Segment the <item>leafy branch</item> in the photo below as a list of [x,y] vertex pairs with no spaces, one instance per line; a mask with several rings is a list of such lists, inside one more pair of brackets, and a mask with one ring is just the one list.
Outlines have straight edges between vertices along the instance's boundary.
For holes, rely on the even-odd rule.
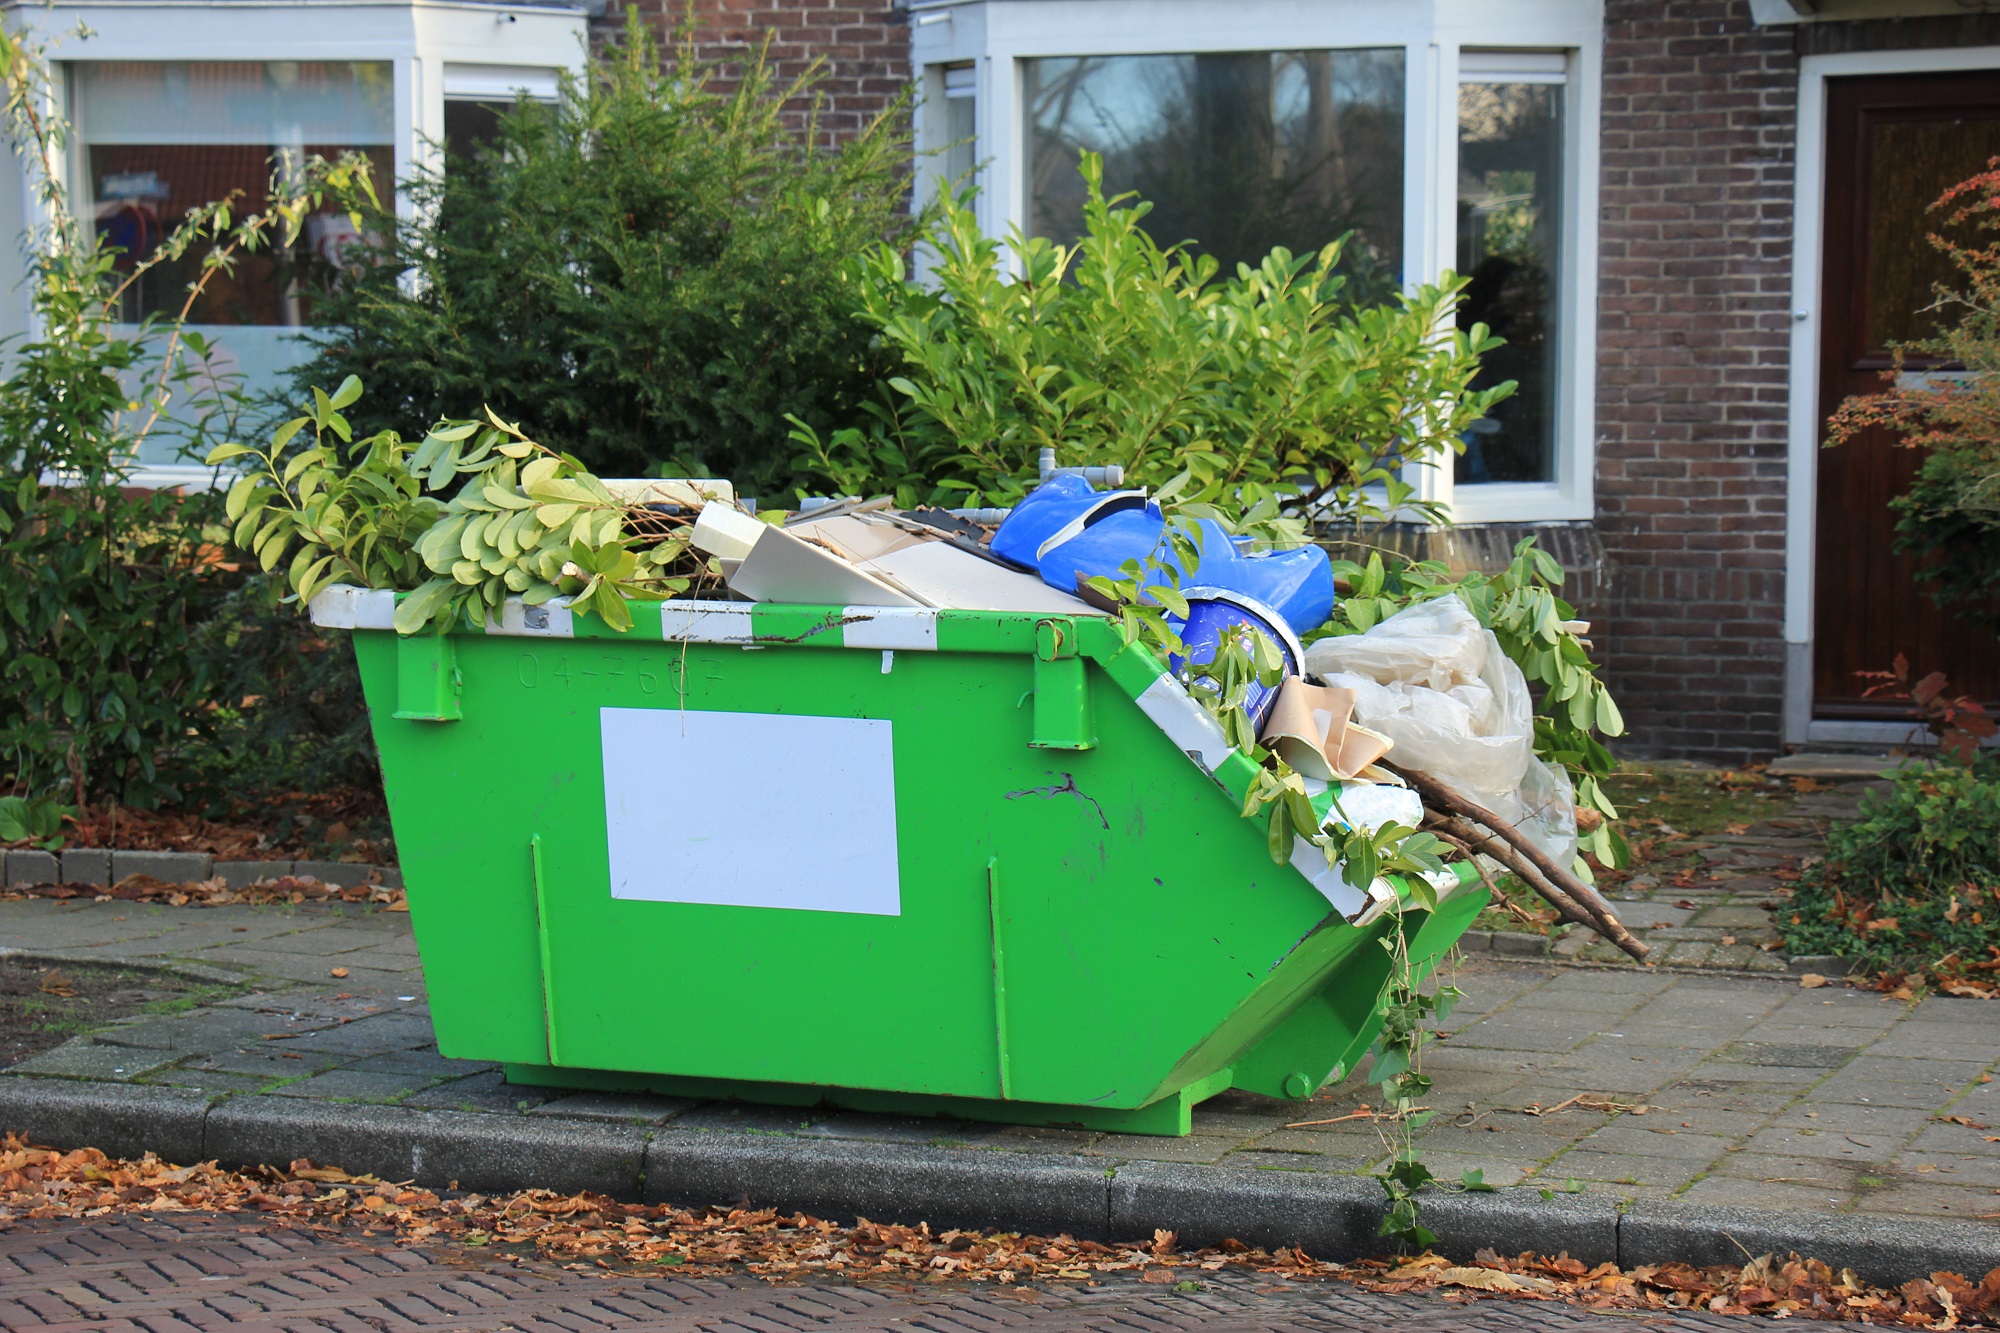
[[[227,443],[207,456],[211,464],[256,460],[230,487],[225,508],[237,542],[269,573],[287,561],[286,582],[301,602],[336,581],[405,592],[395,611],[395,628],[404,634],[466,618],[481,626],[513,595],[534,606],[564,595],[575,614],[596,614],[617,631],[632,627],[629,600],[660,600],[677,595],[714,571],[688,548],[686,520],[639,501],[622,500],[572,456],[552,451],[489,411],[486,421],[441,421],[413,446],[391,430],[356,441],[345,411],[362,396],[361,382],[351,375],[331,396],[315,388],[312,406],[277,429],[266,449]],[[287,452],[309,426],[311,444]]]

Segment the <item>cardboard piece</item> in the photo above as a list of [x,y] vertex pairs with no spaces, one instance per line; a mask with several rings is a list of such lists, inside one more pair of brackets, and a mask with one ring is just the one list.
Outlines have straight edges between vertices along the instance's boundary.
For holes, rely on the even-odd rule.
[[1259,741],[1300,774],[1323,781],[1353,779],[1387,753],[1394,743],[1388,738],[1351,721],[1357,694],[1347,688],[1312,685],[1295,676],[1285,678],[1260,734]]

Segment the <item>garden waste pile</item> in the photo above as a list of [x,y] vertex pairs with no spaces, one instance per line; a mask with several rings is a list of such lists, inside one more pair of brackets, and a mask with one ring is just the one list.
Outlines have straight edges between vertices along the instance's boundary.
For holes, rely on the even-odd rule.
[[1447,843],[1524,879],[1563,913],[1629,948],[1635,946],[1600,897],[1570,871],[1578,846],[1574,793],[1567,773],[1534,754],[1533,701],[1523,672],[1457,596],[1420,602],[1355,635],[1331,632],[1337,585],[1327,553],[1315,545],[1266,550],[1211,519],[1174,518],[1143,489],[1099,489],[1075,473],[1055,473],[1008,511],[894,510],[886,499],[822,502],[772,524],[720,499],[702,506],[689,545],[715,561],[733,594],[753,601],[815,605],[999,611],[1055,616],[1112,615],[1133,602],[1158,608],[1168,669],[1226,725],[1233,709],[1247,726],[1232,742],[1253,741],[1290,773],[1307,803],[1320,798],[1313,820],[1367,833],[1389,826],[1439,829]]

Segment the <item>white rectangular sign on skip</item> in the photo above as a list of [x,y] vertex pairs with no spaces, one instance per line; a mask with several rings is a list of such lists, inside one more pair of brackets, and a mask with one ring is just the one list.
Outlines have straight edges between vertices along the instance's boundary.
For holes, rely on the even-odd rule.
[[608,708],[600,709],[611,895],[620,899],[900,916],[892,724],[887,720],[749,713]]

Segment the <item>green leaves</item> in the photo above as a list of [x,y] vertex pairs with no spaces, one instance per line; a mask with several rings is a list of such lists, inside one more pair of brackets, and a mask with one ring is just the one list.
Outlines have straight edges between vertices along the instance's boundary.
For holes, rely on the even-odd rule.
[[[576,614],[596,614],[621,632],[633,623],[626,603],[685,591],[691,579],[675,567],[693,563],[683,536],[627,537],[624,506],[572,456],[550,452],[489,411],[487,422],[442,422],[412,448],[390,431],[341,447],[325,440],[342,434],[341,409],[359,401],[362,385],[350,376],[332,396],[316,390],[311,411],[280,428],[266,451],[228,444],[210,453],[212,464],[254,458],[257,464],[232,483],[224,505],[237,542],[270,571],[286,560],[287,583],[300,603],[334,582],[404,591],[392,623],[403,635],[464,618],[482,626],[514,594],[535,605],[568,594]],[[309,425],[314,443],[288,453],[285,448]]]
[[76,807],[60,803],[53,797],[44,795],[31,798],[11,796],[0,797],[0,844],[32,841],[45,850],[57,850],[65,840],[60,836],[63,821],[79,814]]
[[1072,247],[1014,234],[1003,243],[982,233],[968,201],[945,199],[927,241],[936,260],[921,283],[910,281],[902,255],[879,245],[856,261],[852,274],[863,318],[899,363],[883,378],[883,396],[828,439],[800,422],[794,466],[848,494],[892,493],[900,502],[1009,503],[1033,481],[1039,449],[1052,446],[1063,465],[1120,465],[1132,482],[1154,486],[1188,512],[1282,546],[1304,541],[1305,515],[1334,521],[1426,510],[1403,477],[1406,466],[1460,448],[1459,435],[1514,387],[1469,391],[1480,353],[1498,344],[1483,331],[1454,328],[1459,280],[1427,286],[1378,306],[1356,307],[1341,271],[1343,241],[1306,256],[1275,249],[1258,266],[1219,276],[1213,258],[1157,245],[1142,227],[1149,204],[1102,195],[1100,160],[1083,154],[1086,235]]

